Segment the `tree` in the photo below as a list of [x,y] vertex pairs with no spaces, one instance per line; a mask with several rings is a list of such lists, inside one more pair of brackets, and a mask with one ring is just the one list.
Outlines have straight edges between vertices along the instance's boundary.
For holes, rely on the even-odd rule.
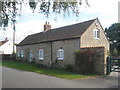
[[5,31],[5,26],[6,28],[9,24],[10,23],[12,24],[13,28],[13,52],[14,54],[14,49],[15,35],[15,31],[16,29],[15,24],[17,21],[16,17],[19,16],[21,16],[20,11],[21,13],[22,6],[26,4],[24,3],[29,4],[30,8],[33,10],[33,14],[34,13],[37,6],[38,4],[39,6],[39,11],[40,13],[44,13],[48,18],[50,11],[51,13],[51,8],[52,6],[52,11],[53,13],[57,13],[61,14],[59,13],[69,12],[71,11],[76,14],[77,17],[79,13],[79,5],[82,5],[83,1],[85,1],[86,5],[88,5],[89,7],[88,0],[74,0],[73,2],[68,2],[65,0],[28,0],[28,2],[25,1],[27,0],[1,0],[0,3],[0,27],[4,29]]
[[[73,0],[73,2],[68,2],[65,0],[28,0],[28,2],[25,1],[27,0],[1,0],[0,3],[0,7],[1,5],[0,9],[1,19],[3,20],[0,20],[1,22],[1,27],[7,27],[9,22],[11,22],[12,23],[14,19],[16,22],[16,17],[17,15],[21,16],[20,13],[21,10],[23,5],[25,5],[26,2],[26,4],[28,3],[30,7],[33,11],[33,13],[34,13],[37,6],[38,4],[39,6],[39,11],[40,13],[44,13],[48,17],[50,13],[51,12],[55,13],[59,13],[60,15],[60,13],[69,14],[70,11],[71,13],[71,11],[76,14],[77,17],[79,13],[79,5],[82,5],[84,3],[88,6],[89,6],[88,1],[89,0]],[[69,13],[64,13],[67,12]],[[52,11],[51,9],[52,7]]]
[[108,38],[110,42],[110,46],[111,50],[110,48],[111,52],[111,55],[116,56],[116,55],[120,55],[120,23],[115,23],[111,25],[108,29],[106,27],[105,31]]

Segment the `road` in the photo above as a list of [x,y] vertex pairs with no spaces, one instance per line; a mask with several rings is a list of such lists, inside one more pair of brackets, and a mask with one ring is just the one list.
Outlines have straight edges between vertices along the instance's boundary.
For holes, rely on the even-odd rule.
[[118,88],[118,72],[110,73],[112,74],[106,77],[101,77],[86,79],[75,80],[71,80],[60,78],[50,76],[39,74],[32,72],[26,71],[15,69],[4,67],[2,67],[2,88]]

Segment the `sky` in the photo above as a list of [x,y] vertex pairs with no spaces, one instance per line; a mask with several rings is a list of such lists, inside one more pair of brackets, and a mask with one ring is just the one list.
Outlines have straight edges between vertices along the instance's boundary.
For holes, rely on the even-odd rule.
[[[50,22],[51,27],[52,29],[55,28],[63,27],[64,26],[73,24],[78,23],[92,19],[98,18],[100,20],[101,24],[102,25],[104,29],[109,27],[112,25],[110,24],[117,23],[118,21],[118,3],[120,0],[88,0],[90,5],[90,7],[89,7],[84,4],[79,8],[80,13],[79,18],[75,18],[77,17],[75,15],[71,13],[70,15],[66,15],[65,17],[62,15],[55,14],[51,13],[50,14],[49,18],[46,18],[44,14],[39,14],[36,9],[35,13],[31,13],[33,12],[29,7],[28,5],[25,5],[22,10],[21,17],[17,17],[16,30],[15,35],[16,37],[15,42],[18,43],[22,41],[23,39],[29,35],[36,33],[42,32],[43,30],[44,25],[46,21]],[[6,28],[6,31],[2,30],[0,30],[0,41],[5,39],[7,36],[8,40],[12,41],[12,37],[13,33],[12,25],[9,24],[9,27]],[[57,19],[56,17],[57,15]]]

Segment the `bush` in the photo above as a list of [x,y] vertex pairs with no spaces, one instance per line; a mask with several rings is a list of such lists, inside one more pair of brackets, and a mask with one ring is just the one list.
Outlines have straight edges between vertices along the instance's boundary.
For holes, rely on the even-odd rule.
[[68,71],[72,71],[73,69],[72,65],[66,64],[64,65],[63,66],[63,70]]
[[31,63],[35,64],[35,60],[36,61],[34,57],[31,62]]
[[94,62],[95,58],[94,59],[95,53],[95,51],[90,49],[88,50],[83,50],[85,49],[77,51],[75,53],[75,63],[79,70],[79,73],[82,73],[85,74],[83,73],[88,74],[95,72],[94,66]]
[[25,62],[24,57],[19,57],[18,56],[17,61],[21,62],[19,63]]
[[36,64],[37,67],[42,68],[47,68],[47,65],[41,64]]

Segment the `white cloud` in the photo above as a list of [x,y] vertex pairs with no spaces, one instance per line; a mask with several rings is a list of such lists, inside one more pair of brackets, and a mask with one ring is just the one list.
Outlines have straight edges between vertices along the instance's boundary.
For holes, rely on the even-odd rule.
[[104,28],[107,27],[109,27],[111,24],[119,22],[118,21],[118,3],[120,0],[88,0],[90,5],[90,7],[86,7],[85,9],[85,5],[81,6],[81,10],[80,8],[81,14],[83,13],[89,17],[94,17],[92,16],[97,17],[100,19],[100,20]]
[[83,7],[82,5],[82,10],[83,12],[94,13],[105,14],[103,15],[110,14],[117,14],[118,2],[120,0],[88,0],[90,5],[90,7],[85,8],[85,4]]
[[[44,31],[44,27],[45,21],[43,20],[31,20],[28,22],[22,22],[18,24],[17,24],[16,28],[17,26],[16,31],[16,42],[18,43],[22,40],[27,36],[32,34],[37,33]],[[68,24],[71,24],[69,23],[66,24],[65,22],[55,22],[54,20],[50,22],[51,27],[52,29],[55,28],[62,27],[64,24],[64,26]]]
[[[75,20],[73,22],[72,20],[77,17],[72,16],[65,18],[59,18],[58,16],[58,20],[57,22],[53,20],[53,16],[51,14],[51,18],[47,19],[48,18],[45,18],[44,14],[34,13],[36,14],[31,14],[32,11],[31,11],[27,5],[22,8],[24,8],[22,14],[24,16],[19,19],[18,20],[18,24],[16,24],[16,42],[18,43],[22,40],[27,36],[31,34],[37,33],[43,31],[43,25],[44,25],[46,20],[48,20],[52,26],[52,28],[56,28],[72,24],[77,23]],[[118,11],[118,1],[120,0],[89,0],[90,7],[86,7],[86,5],[84,5],[80,7],[80,18],[77,20],[80,22],[91,19],[98,17],[99,18],[101,23],[103,26],[103,28],[108,27],[113,23],[114,23],[118,21],[117,19]],[[13,31],[11,26],[9,27],[8,27],[4,35],[4,31],[2,30],[0,30],[0,40],[2,40],[6,37],[8,37],[9,40],[12,40]]]

